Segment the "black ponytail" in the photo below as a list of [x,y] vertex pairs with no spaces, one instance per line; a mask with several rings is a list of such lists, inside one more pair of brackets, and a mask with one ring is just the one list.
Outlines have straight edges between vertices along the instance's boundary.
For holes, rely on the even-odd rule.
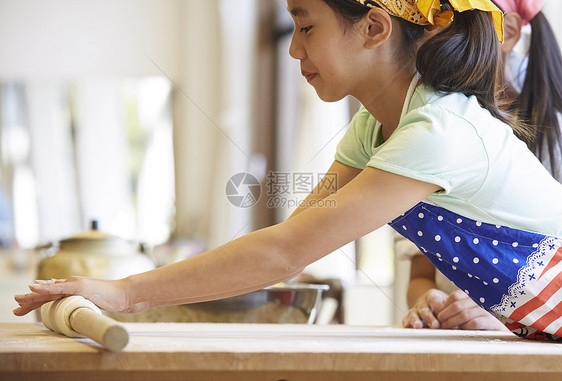
[[511,114],[501,109],[498,97],[498,73],[500,61],[500,49],[498,40],[491,16],[486,12],[476,11],[454,12],[454,20],[449,26],[424,43],[418,50],[416,66],[425,84],[429,85],[437,91],[448,93],[457,92],[476,97],[482,107],[488,110],[496,118],[512,126],[516,135],[525,140],[529,137],[528,130],[522,123],[517,123]]
[[[550,168],[548,168],[554,176],[559,176],[561,171],[562,141],[562,134],[559,117],[562,112],[562,58],[559,47],[554,34],[544,14],[540,12],[531,21],[531,41],[529,53],[529,60],[523,89],[512,106],[512,111],[523,121],[531,125],[534,138],[528,145],[541,161],[545,161],[546,157],[550,159]],[[557,179],[562,182],[562,177]]]
[[[518,137],[527,140],[531,137],[527,127],[523,122],[518,121],[501,107],[499,96],[501,87],[498,82],[500,55],[499,43],[491,16],[486,12],[474,10],[459,13],[454,10],[454,19],[450,25],[424,43],[418,50],[417,46],[424,36],[425,27],[397,17],[392,16],[398,23],[402,32],[402,43],[397,58],[406,62],[416,57],[416,67],[424,82],[438,92],[450,93],[455,92],[476,97],[482,107],[488,110],[496,118],[510,125]],[[347,29],[368,13],[370,8],[354,0],[323,0],[338,16]],[[453,9],[447,0],[441,0],[442,8]]]

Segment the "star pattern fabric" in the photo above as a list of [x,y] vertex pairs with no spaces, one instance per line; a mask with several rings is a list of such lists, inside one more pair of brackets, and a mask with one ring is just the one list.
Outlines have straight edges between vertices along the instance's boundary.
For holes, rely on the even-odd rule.
[[443,208],[426,202],[421,202],[406,213],[390,223],[393,228],[416,245],[443,274],[453,282],[479,305],[492,313],[518,336],[539,340],[562,340],[562,238],[545,235],[481,222],[466,218]]

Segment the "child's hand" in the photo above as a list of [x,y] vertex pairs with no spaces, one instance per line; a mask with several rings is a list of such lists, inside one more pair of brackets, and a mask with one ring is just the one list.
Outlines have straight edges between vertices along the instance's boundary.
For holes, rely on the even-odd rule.
[[445,301],[444,306],[441,312],[436,315],[441,323],[441,328],[446,329],[451,329],[456,328],[468,330],[508,330],[505,326],[489,313],[480,307],[461,290],[458,290],[451,293]]
[[124,289],[124,280],[119,280],[115,281],[94,279],[82,277],[71,277],[65,280],[39,280],[29,286],[31,293],[20,295],[16,295],[15,299],[18,303],[20,307],[16,308],[13,313],[18,316],[22,316],[48,302],[70,295],[80,295],[90,300],[100,308],[104,310],[126,312],[140,312],[150,306],[142,304],[131,306],[130,307]]
[[442,327],[436,316],[443,310],[445,300],[447,299],[447,294],[441,290],[435,289],[430,289],[420,297],[409,311],[407,315],[403,318],[402,323],[405,328],[423,328],[425,322],[425,326],[435,329]]

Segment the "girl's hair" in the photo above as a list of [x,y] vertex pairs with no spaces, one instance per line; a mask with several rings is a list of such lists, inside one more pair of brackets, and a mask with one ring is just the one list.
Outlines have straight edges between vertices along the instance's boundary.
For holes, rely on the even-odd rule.
[[[520,123],[516,122],[510,113],[503,111],[499,106],[497,78],[500,59],[499,41],[496,34],[491,16],[487,12],[477,11],[466,11],[461,13],[454,11],[454,20],[449,26],[426,41],[415,51],[419,41],[423,38],[425,27],[392,16],[401,26],[403,43],[399,52],[400,58],[410,60],[416,55],[416,67],[424,82],[439,92],[451,93],[456,92],[476,97],[482,107],[486,109],[495,117],[511,126],[520,138],[528,138],[527,129]],[[359,21],[371,9],[353,0],[324,0],[347,27]],[[446,0],[442,6],[452,9]]]
[[523,88],[520,94],[512,106],[512,111],[523,121],[531,126],[534,139],[528,143],[529,147],[542,162],[549,157],[551,173],[555,176],[561,172],[562,140],[562,134],[559,116],[562,111],[562,59],[560,49],[550,25],[543,13],[539,12],[531,21],[531,42],[529,52],[529,59]]

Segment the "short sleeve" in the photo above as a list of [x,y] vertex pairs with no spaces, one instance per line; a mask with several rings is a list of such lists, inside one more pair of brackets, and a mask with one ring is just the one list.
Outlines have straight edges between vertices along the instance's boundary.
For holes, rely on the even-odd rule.
[[371,158],[371,153],[365,148],[370,146],[376,122],[366,109],[362,106],[360,110],[354,116],[344,136],[337,146],[335,157],[336,160],[346,165],[360,169],[364,169]]
[[479,190],[486,178],[489,162],[484,144],[477,131],[470,122],[446,109],[433,105],[427,105],[411,111],[403,117],[399,125],[389,139],[379,147],[366,165],[440,186],[446,193],[466,199]]

